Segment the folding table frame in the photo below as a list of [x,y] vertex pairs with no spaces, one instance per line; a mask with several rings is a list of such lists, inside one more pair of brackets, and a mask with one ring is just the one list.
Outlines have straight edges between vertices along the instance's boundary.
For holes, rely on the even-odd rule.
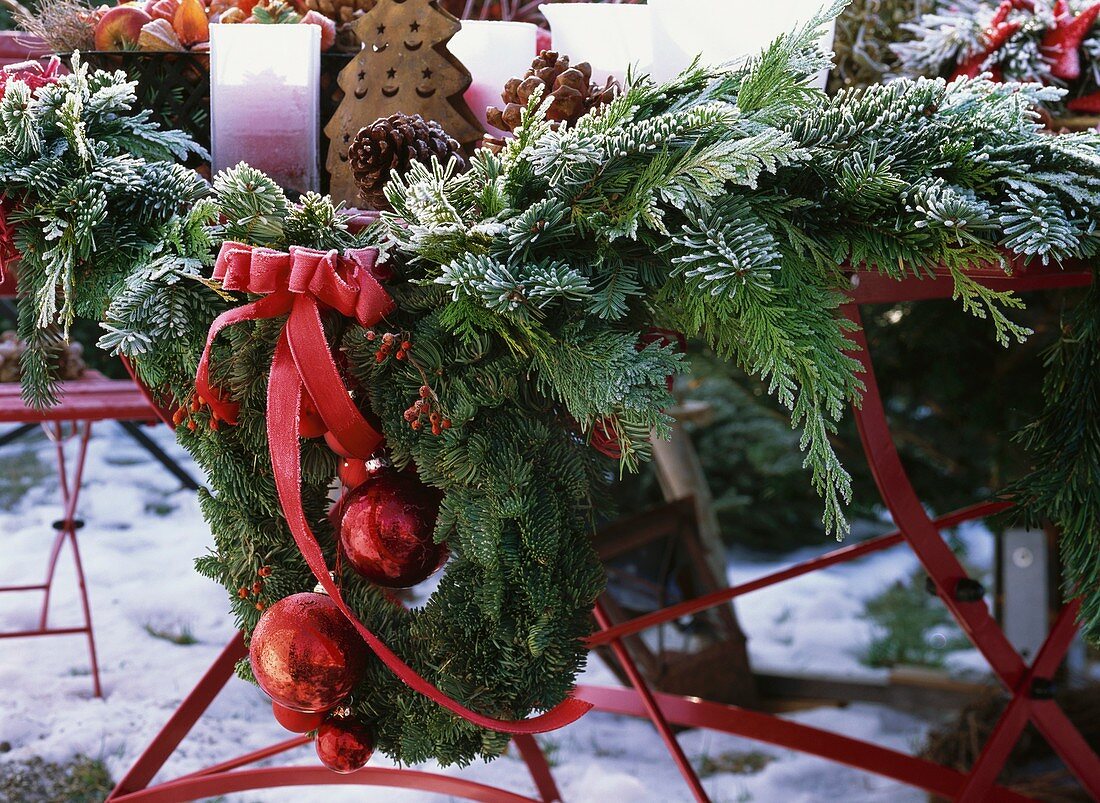
[[[651,720],[694,799],[708,801],[702,782],[677,741],[673,726],[711,729],[814,755],[961,801],[1025,801],[1030,799],[998,785],[996,780],[1025,725],[1032,721],[1086,790],[1100,800],[1100,759],[1053,700],[1053,678],[1076,632],[1077,602],[1071,601],[1060,612],[1043,646],[1029,666],[1011,645],[989,612],[981,585],[969,576],[942,538],[941,531],[998,513],[1010,507],[1005,501],[988,501],[933,519],[926,512],[903,467],[893,441],[866,341],[861,331],[856,337],[866,390],[861,407],[855,411],[862,444],[880,492],[898,531],[839,549],[757,579],[613,625],[600,604],[594,610],[599,629],[588,646],[610,646],[632,687],[578,687],[574,695],[593,704],[596,710]],[[652,691],[621,641],[627,636],[721,605],[750,592],[905,543],[915,552],[942,600],[1012,698],[974,766],[965,773],[870,743],[748,709]],[[109,797],[109,803],[169,803],[268,787],[341,784],[417,789],[477,801],[556,801],[562,799],[546,760],[532,736],[513,741],[531,773],[539,797],[532,798],[457,777],[410,770],[368,767],[350,775],[336,775],[321,767],[257,767],[251,766],[309,742],[306,737],[297,737],[150,788],[151,782],[233,673],[233,665],[247,654],[241,637],[234,638]],[[851,297],[843,312],[858,323],[860,305],[951,297],[951,277],[938,273],[932,277],[899,282],[874,275],[854,275]],[[1088,270],[1022,272],[1012,278],[992,268],[981,273],[982,282],[996,288],[1020,291],[1086,286],[1092,279]]]
[[[102,693],[90,605],[77,534],[85,523],[76,516],[92,424],[104,420],[150,422],[158,419],[143,394],[133,382],[109,380],[90,370],[82,379],[62,383],[60,404],[45,411],[30,409],[21,401],[19,384],[0,384],[0,422],[19,424],[17,428],[3,437],[3,443],[7,443],[40,424],[55,443],[56,463],[63,514],[52,526],[56,532],[50,550],[44,579],[42,583],[0,587],[0,593],[17,592],[40,592],[44,595],[36,628],[26,630],[0,633],[0,639],[83,634],[87,639],[94,695],[101,698]],[[61,553],[67,542],[71,549],[82,612],[82,625],[70,627],[51,627],[48,622],[50,601]],[[75,439],[77,444],[75,457],[71,463],[67,460],[64,445],[68,439]]]

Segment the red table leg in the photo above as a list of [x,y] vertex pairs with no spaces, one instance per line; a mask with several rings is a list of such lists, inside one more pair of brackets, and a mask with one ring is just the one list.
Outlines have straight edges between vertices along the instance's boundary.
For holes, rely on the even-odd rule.
[[[78,543],[77,532],[84,524],[75,518],[91,432],[91,422],[73,422],[71,434],[77,435],[78,449],[74,463],[71,481],[64,448],[65,435],[60,420],[43,425],[55,444],[57,468],[63,515],[53,526],[57,532],[52,543],[44,581],[40,584],[2,587],[0,592],[43,591],[43,600],[38,625],[35,630],[0,633],[0,639],[58,635],[84,634],[87,638],[94,695],[102,698],[102,692],[87,585]],[[66,541],[71,548],[84,626],[65,628],[50,628],[48,624],[49,606],[58,562]]]
[[[875,375],[865,334],[862,328],[852,336],[860,350],[854,355],[862,364],[866,391],[856,419],[864,449],[881,496],[905,538],[932,579],[943,602],[1013,698],[973,768],[959,799],[968,802],[985,800],[1027,722],[1032,719],[1086,790],[1100,798],[1100,759],[1053,702],[1036,700],[1038,687],[1045,687],[1066,655],[1075,633],[1077,604],[1071,602],[1063,610],[1031,668],[1027,665],[1010,643],[986,607],[980,587],[969,578],[958,559],[942,539],[939,528],[928,516],[903,466],[893,440]],[[848,304],[844,312],[854,323],[861,324],[858,307]]]
[[[695,799],[701,803],[709,803],[709,799],[697,774],[684,753],[682,748],[676,739],[668,722],[656,701],[652,692],[630,655],[619,639],[610,642],[610,646],[642,701],[647,715],[660,735]],[[610,627],[610,620],[601,603],[597,602],[594,612],[599,626],[603,629]]]

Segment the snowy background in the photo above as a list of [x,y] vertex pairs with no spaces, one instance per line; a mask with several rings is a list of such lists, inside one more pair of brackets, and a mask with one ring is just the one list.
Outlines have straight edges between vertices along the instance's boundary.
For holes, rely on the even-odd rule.
[[[211,540],[192,492],[186,490],[112,423],[96,425],[79,515],[88,522],[79,535],[90,590],[105,699],[92,698],[85,638],[74,636],[0,641],[0,760],[40,757],[62,761],[79,752],[105,761],[117,781],[126,771],[233,634],[224,590],[194,573],[191,560],[209,548]],[[859,659],[873,635],[864,614],[864,600],[913,575],[917,563],[909,552],[897,548],[738,599],[738,616],[747,633],[755,669],[790,674],[808,670],[842,677],[875,676]],[[924,801],[926,796],[914,789],[774,746],[709,732],[689,731],[679,737],[714,801]],[[593,713],[568,729],[539,738],[568,801],[677,801],[689,798],[675,767],[650,724],[637,720]],[[40,434],[0,451],[0,586],[39,582],[53,532],[49,524],[60,516],[50,442]],[[167,765],[163,778],[174,777],[289,737],[272,719],[268,700],[255,688],[234,679]],[[797,713],[794,720],[907,752],[917,750],[930,723],[880,706],[858,705]],[[226,801],[404,801],[439,800],[422,793],[351,787],[250,792]],[[529,795],[535,791],[523,763],[511,754],[491,764],[449,771]],[[731,554],[729,580],[740,583],[835,546],[827,543],[777,560]],[[35,627],[40,597],[30,594],[0,594],[0,631]],[[79,607],[65,551],[51,609],[51,626],[78,625]],[[963,533],[972,564],[989,566],[989,537],[977,529]],[[196,472],[164,426],[148,431],[164,448]],[[615,685],[613,674],[594,657],[582,682]],[[311,749],[306,746],[270,763],[316,764]],[[975,654],[965,650],[948,657],[952,667],[976,666]],[[181,646],[149,632],[192,635],[196,643]],[[744,763],[765,765],[758,770],[728,771]],[[372,765],[386,766],[386,757],[375,756]]]

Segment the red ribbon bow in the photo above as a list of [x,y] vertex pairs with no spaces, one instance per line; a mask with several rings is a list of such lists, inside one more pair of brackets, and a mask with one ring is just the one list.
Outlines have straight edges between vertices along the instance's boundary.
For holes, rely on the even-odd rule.
[[410,687],[463,718],[483,728],[514,734],[540,733],[564,727],[585,715],[592,705],[572,698],[540,716],[518,721],[495,719],[470,710],[438,689],[395,654],[353,614],[331,576],[322,551],[306,519],[301,498],[301,459],[298,430],[303,401],[307,395],[338,445],[349,457],[369,459],[383,439],[363,417],[345,388],[324,335],[320,314],[322,306],[335,310],[365,326],[374,325],[395,308],[394,302],[372,274],[378,254],[376,249],[322,252],[293,246],[288,253],[226,241],[219,254],[213,275],[226,289],[262,295],[260,299],[222,314],[212,324],[196,377],[196,393],[221,418],[235,424],[239,410],[211,386],[209,375],[210,350],[218,334],[227,326],[245,321],[290,315],[276,345],[268,384],[267,431],[276,488],[287,523],[296,543],[318,582],[384,664]]

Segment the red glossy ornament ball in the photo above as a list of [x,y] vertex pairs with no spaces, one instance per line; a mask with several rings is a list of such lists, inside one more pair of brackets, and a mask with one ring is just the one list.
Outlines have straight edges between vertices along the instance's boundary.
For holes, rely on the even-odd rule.
[[306,439],[318,438],[324,435],[328,429],[309,395],[303,395],[300,403],[298,429],[299,436]]
[[326,712],[302,712],[294,710],[273,702],[272,709],[274,717],[279,724],[288,731],[296,733],[306,733],[317,729],[324,723]]
[[368,479],[369,475],[367,468],[367,462],[352,458],[345,458],[341,460],[339,470],[339,477],[343,485],[349,489],[354,489],[360,485]]
[[378,585],[390,588],[406,588],[422,582],[442,566],[448,555],[447,545],[434,543],[433,533],[441,499],[439,491],[424,485],[412,472],[400,472],[388,467],[372,477],[344,498],[339,540],[348,559],[359,574]]
[[318,731],[315,746],[318,757],[323,765],[334,772],[345,774],[354,772],[366,765],[375,748],[375,741],[373,733],[366,725],[348,720],[337,720],[323,724]]
[[343,458],[354,458],[357,456],[350,453],[338,440],[333,432],[329,431],[324,433],[324,438],[326,443],[332,451]]
[[366,668],[367,648],[361,637],[328,596],[315,593],[300,593],[280,600],[265,611],[253,632],[249,654],[253,673],[264,692],[281,706],[302,712],[324,712],[336,706],[362,678]]
[[366,461],[353,458],[345,458],[341,460],[338,473],[342,484],[349,490],[354,490],[376,474],[389,469],[388,463],[380,457],[373,457]]

